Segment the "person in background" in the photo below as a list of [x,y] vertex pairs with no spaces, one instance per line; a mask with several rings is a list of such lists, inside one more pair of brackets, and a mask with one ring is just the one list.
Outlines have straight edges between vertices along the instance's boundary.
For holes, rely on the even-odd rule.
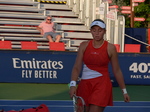
[[47,16],[45,20],[46,21],[41,22],[39,26],[37,27],[37,31],[38,29],[41,33],[42,36],[43,34],[43,38],[47,38],[49,41],[50,42],[59,42],[61,38],[61,35],[55,32],[55,26],[53,21],[52,23],[52,17],[51,16]]
[[[118,60],[118,57],[116,49],[114,45],[104,40],[104,35],[106,32],[106,24],[101,19],[97,19],[92,22],[90,27],[90,31],[93,37],[93,39],[89,41],[86,41],[81,43],[79,48],[74,66],[72,71],[69,94],[70,94],[71,99],[72,98],[74,94],[83,98],[85,102],[86,106],[86,112],[103,112],[106,106],[113,106],[112,87],[112,85],[108,69],[108,64],[111,63],[114,75],[123,93],[124,101],[129,103],[130,99],[130,98],[127,92],[126,87],[124,81],[123,75],[120,68]],[[81,80],[79,83],[77,89],[76,86],[76,82],[78,79],[80,72],[82,68],[82,64],[83,66]]]

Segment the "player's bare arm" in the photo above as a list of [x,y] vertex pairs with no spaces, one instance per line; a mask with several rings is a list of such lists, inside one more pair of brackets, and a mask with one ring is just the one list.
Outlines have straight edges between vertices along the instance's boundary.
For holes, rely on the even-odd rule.
[[83,62],[82,64],[83,54],[85,49],[87,45],[87,42],[85,42],[81,43],[81,44],[78,51],[75,63],[72,71],[72,75],[71,80],[77,81],[79,75],[82,67]]
[[[71,81],[77,81],[78,78],[82,67],[82,62],[83,54],[88,42],[85,42],[81,43],[81,44],[78,51],[75,63],[73,68],[71,77]],[[71,98],[74,96],[72,95],[76,93],[76,87],[75,86],[71,86],[70,89],[69,93]]]
[[[120,68],[118,58],[118,54],[114,45],[113,44],[109,44],[108,47],[108,52],[110,59],[110,60],[112,67],[113,72],[117,81],[119,85],[122,90],[126,88],[124,81],[123,75]],[[130,99],[127,93],[122,95],[124,95],[124,98],[125,102],[129,102],[130,100]]]
[[118,56],[115,46],[113,44],[109,44],[108,47],[108,52],[110,59],[111,64],[112,66],[113,72],[117,81],[118,81],[118,83],[121,89],[125,88],[124,80],[123,77],[119,64],[118,60]]

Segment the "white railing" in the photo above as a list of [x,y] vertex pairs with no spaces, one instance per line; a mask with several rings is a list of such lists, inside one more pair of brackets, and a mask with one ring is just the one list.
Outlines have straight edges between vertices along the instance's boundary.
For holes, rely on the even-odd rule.
[[83,23],[84,21],[85,27],[86,25],[88,29],[90,24],[94,19],[99,18],[100,17],[95,17],[97,16],[96,13],[96,7],[100,7],[99,6],[102,1],[103,0],[67,0],[67,4],[73,11],[73,12],[79,16],[79,20],[80,18]]
[[[123,52],[124,52],[124,37],[125,21],[124,16],[122,16],[118,15],[116,10],[111,11],[112,14],[110,16],[109,12],[110,14],[109,6],[108,2],[102,2],[103,0],[67,0],[67,5],[71,8],[74,13],[78,15],[79,19],[86,25],[88,30],[89,29],[90,23],[95,19],[99,19],[99,18],[105,21],[106,25],[106,28],[107,32],[105,36],[105,39],[109,41],[111,43],[116,44],[120,44],[120,51]],[[108,0],[105,0],[106,1]]]
[[[116,10],[110,11],[108,2],[101,2],[104,1],[108,1],[106,0],[66,0],[66,5],[68,5],[68,7],[72,9],[72,10],[78,17],[81,21],[82,22],[84,23],[88,30],[90,27],[89,28],[90,24],[94,19],[102,19],[106,24],[106,28],[107,32],[105,36],[105,39],[111,43],[116,44],[120,44],[120,51],[123,52],[124,52],[124,37],[125,21],[124,16],[118,15]],[[39,3],[39,7],[40,9],[40,5]],[[45,12],[44,15],[46,15]]]

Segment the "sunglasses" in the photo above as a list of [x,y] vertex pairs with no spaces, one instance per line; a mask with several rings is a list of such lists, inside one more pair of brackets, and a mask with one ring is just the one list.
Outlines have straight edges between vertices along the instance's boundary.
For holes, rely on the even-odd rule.
[[47,19],[47,20],[51,21],[53,19]]

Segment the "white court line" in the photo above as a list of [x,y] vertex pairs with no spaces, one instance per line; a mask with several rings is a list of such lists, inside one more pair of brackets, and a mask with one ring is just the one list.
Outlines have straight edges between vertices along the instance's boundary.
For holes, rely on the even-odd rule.
[[[29,106],[36,107],[40,105],[0,105],[1,106],[18,106],[16,107]],[[68,106],[56,105],[45,105],[48,107],[74,107],[72,106]]]
[[[149,102],[150,104],[150,101],[129,101],[132,102]],[[125,102],[123,101],[112,101],[115,102]]]
[[2,99],[4,100],[0,100],[1,101],[60,101],[65,102],[63,101],[69,102],[73,100],[14,100]]
[[[55,102],[53,103],[58,102],[68,102],[72,103],[72,100],[0,100],[0,102],[6,101],[7,103],[7,101],[12,102],[16,102],[14,101],[18,102],[22,101],[20,102],[34,102],[32,103],[37,102],[42,102],[40,103],[44,102],[42,103],[47,102]],[[135,108],[133,107],[139,108],[144,107],[142,108],[146,107],[144,108],[150,108],[150,106],[143,106],[137,105],[136,107],[136,104],[132,106],[126,105],[128,106],[121,106],[123,105],[119,106],[114,106],[116,105],[112,106],[106,106],[109,107],[113,107],[111,108],[116,107],[125,107],[126,108],[131,107]],[[64,105],[58,104],[60,105],[55,104],[57,105],[53,105],[47,104],[48,107],[59,107],[57,106],[62,107],[72,107],[74,106],[69,104],[68,106],[68,104]],[[36,105],[33,104],[29,105],[23,104],[25,105],[21,104],[23,105],[12,105],[14,104],[10,105],[12,104],[6,105],[7,104],[4,105],[0,104],[0,106],[20,106],[18,107],[25,106],[30,106],[34,107],[38,106],[38,104]],[[150,101],[132,101],[129,103],[150,103]],[[114,103],[126,103],[123,101],[114,101]]]
[[[136,108],[134,107],[139,108],[144,107],[148,108],[146,107],[150,108],[150,106],[106,106],[108,107],[112,107],[110,108],[115,107],[127,107],[125,108],[131,107]],[[17,107],[25,106],[29,106],[36,107],[40,105],[0,105],[1,106],[19,106]],[[46,105],[49,107],[72,107],[74,106],[69,106],[55,105]]]
[[[57,101],[65,102],[63,101],[70,102],[73,100],[14,100],[2,99],[4,100],[0,100],[1,101],[49,101],[47,102],[51,101],[53,102],[54,101],[58,102]],[[130,101],[133,102],[150,102],[150,101]],[[125,102],[123,101],[112,101],[115,102]]]
[[140,107],[146,108],[144,107],[148,108],[146,107],[150,108],[150,106],[106,106],[108,107],[112,107],[110,108],[117,107],[123,107],[127,108],[131,107],[136,108],[134,107],[138,108],[142,108]]

